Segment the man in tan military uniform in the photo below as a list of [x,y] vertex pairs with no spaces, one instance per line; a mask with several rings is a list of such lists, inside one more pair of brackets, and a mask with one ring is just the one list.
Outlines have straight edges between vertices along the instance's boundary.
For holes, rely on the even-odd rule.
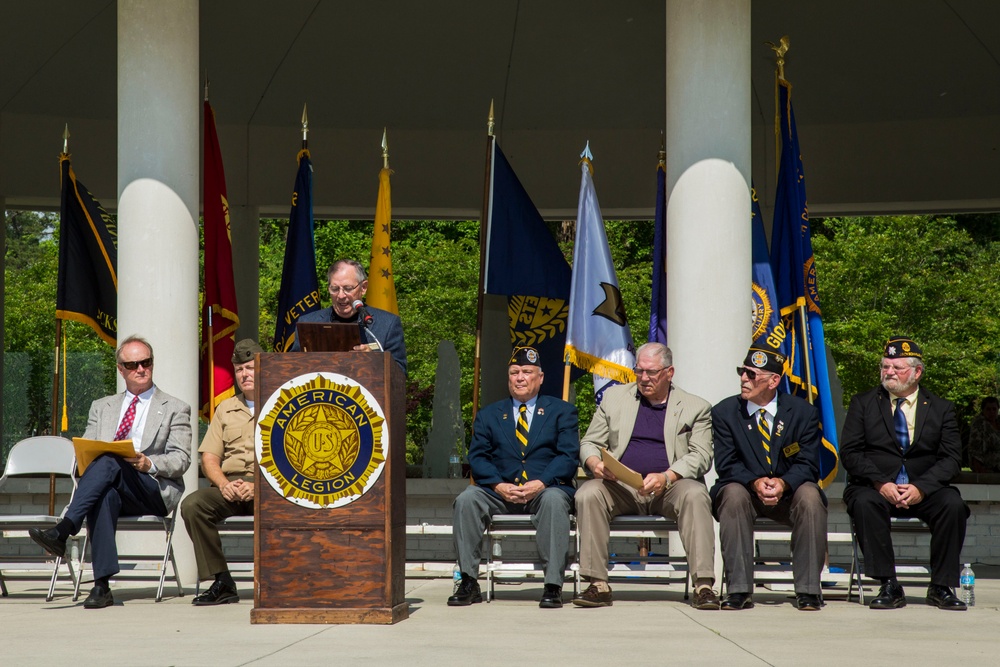
[[187,496],[181,504],[181,513],[195,549],[199,581],[214,578],[214,582],[208,590],[194,598],[193,605],[206,606],[239,602],[239,596],[223,553],[217,522],[233,515],[253,515],[255,491],[253,482],[254,462],[254,405],[255,397],[254,374],[255,355],[264,351],[252,339],[243,339],[236,344],[232,360],[234,366],[236,383],[241,393],[222,402],[218,407],[200,448],[202,471],[213,486],[200,489]]

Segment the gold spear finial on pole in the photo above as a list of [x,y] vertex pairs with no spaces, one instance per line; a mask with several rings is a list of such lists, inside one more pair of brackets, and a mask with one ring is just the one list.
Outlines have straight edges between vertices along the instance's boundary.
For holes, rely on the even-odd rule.
[[64,128],[63,139],[63,153],[68,155],[68,140],[71,135],[68,129],[68,123],[66,123]]
[[388,169],[388,159],[389,155],[388,151],[387,134],[387,130],[384,126],[383,135],[381,143],[383,164],[383,168]]
[[494,106],[494,101],[492,98],[489,111],[487,127],[488,129],[488,136],[494,136],[495,121]]
[[661,141],[660,148],[658,154],[658,161],[660,165],[665,166],[665,160],[666,156],[665,147],[665,139],[664,132],[665,131],[661,130]]
[[209,87],[210,83],[207,69],[206,69],[204,89],[204,100],[205,102],[209,101]]
[[785,61],[784,57],[790,47],[790,42],[789,37],[786,35],[780,38],[778,46],[771,42],[764,42],[776,53],[777,75],[780,80],[785,80],[784,67]]
[[307,108],[307,104],[304,102],[301,123],[303,147],[307,147],[308,137],[308,125]]

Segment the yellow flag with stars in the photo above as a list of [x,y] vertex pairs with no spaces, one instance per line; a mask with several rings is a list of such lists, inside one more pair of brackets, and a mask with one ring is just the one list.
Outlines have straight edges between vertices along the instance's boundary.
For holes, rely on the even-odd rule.
[[379,174],[379,188],[375,216],[369,270],[369,285],[366,297],[367,304],[394,314],[399,315],[392,268],[390,244],[391,220],[390,169],[384,167]]

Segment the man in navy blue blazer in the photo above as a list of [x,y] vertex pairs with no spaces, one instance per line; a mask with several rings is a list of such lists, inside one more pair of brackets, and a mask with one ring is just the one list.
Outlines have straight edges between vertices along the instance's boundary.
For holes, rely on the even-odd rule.
[[483,601],[476,578],[480,566],[482,537],[492,514],[531,514],[540,558],[544,565],[544,588],[539,607],[557,608],[562,606],[562,584],[569,553],[570,517],[579,452],[578,414],[573,405],[550,396],[538,396],[543,379],[538,352],[534,348],[522,347],[515,350],[509,362],[508,381],[511,397],[484,407],[476,415],[468,457],[474,483],[460,494],[454,504],[453,532],[462,580],[456,592],[448,600],[448,606],[464,606]]
[[[298,323],[357,322],[359,317],[353,305],[355,301],[364,299],[368,286],[367,276],[361,264],[355,261],[343,259],[335,262],[328,268],[328,291],[331,298],[331,306],[299,317]],[[355,347],[356,351],[372,351],[372,346],[378,343],[375,347],[390,353],[405,375],[407,371],[407,356],[400,317],[387,311],[366,305],[365,309],[373,320],[364,330],[367,342]],[[290,351],[301,351],[297,334]]]
[[710,491],[716,516],[720,525],[720,537],[728,594],[720,607],[724,610],[738,610],[752,608],[754,538],[753,523],[756,516],[764,516],[791,526],[792,565],[797,609],[815,612],[822,607],[820,577],[827,549],[827,500],[818,485],[820,451],[822,443],[817,409],[801,398],[776,392],[784,369],[785,357],[773,350],[751,347],[742,366],[737,368],[741,390],[740,394],[725,399],[712,408],[712,423],[718,480]]

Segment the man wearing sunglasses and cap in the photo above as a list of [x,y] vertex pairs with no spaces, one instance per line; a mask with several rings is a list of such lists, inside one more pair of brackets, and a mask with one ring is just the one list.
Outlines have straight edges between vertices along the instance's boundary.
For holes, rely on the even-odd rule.
[[67,538],[81,531],[86,518],[92,554],[94,585],[83,606],[89,610],[114,605],[108,579],[119,571],[115,532],[118,517],[144,515],[166,516],[177,506],[184,488],[183,475],[190,465],[192,439],[190,406],[162,391],[153,384],[153,350],[147,341],[137,336],[130,336],[121,343],[116,352],[118,370],[125,382],[126,392],[95,400],[92,404],[84,438],[103,441],[132,440],[136,456],[125,458],[110,454],[99,456],[85,469],[63,519],[52,529],[30,529],[28,536],[54,556],[65,557]]
[[880,369],[881,385],[852,398],[845,420],[840,446],[840,457],[849,479],[843,497],[853,521],[864,557],[866,575],[881,581],[880,593],[869,603],[871,609],[891,609],[906,606],[904,591],[896,578],[894,554],[890,531],[890,516],[916,517],[928,523],[931,531],[931,582],[926,593],[926,604],[947,610],[966,610],[966,605],[951,590],[959,584],[961,555],[969,510],[958,490],[949,483],[960,470],[961,441],[953,404],[919,386],[925,367],[920,347],[909,337],[892,337],[885,344]]
[[255,356],[264,351],[253,339],[243,339],[236,344],[232,358],[235,380],[241,393],[219,403],[199,450],[202,470],[211,486],[193,491],[181,503],[181,512],[195,551],[199,582],[214,578],[211,588],[192,599],[194,606],[211,606],[239,602],[239,596],[224,555],[217,522],[232,516],[253,514],[255,493],[254,483],[255,379]]
[[462,579],[455,593],[448,600],[448,606],[464,606],[483,601],[476,578],[480,565],[483,534],[492,515],[500,513],[531,514],[536,530],[536,543],[544,568],[544,588],[539,605],[542,609],[563,607],[561,588],[568,559],[571,509],[579,448],[578,419],[576,406],[550,396],[538,395],[544,377],[537,350],[530,347],[515,348],[508,365],[508,383],[511,397],[484,407],[476,415],[468,456],[473,482],[457,498],[454,505],[454,538]]
[[718,480],[711,490],[714,511],[720,525],[720,538],[728,593],[722,604],[722,610],[752,609],[754,539],[753,523],[756,516],[763,516],[791,526],[792,565],[797,609],[815,612],[822,607],[820,578],[827,550],[827,499],[818,486],[820,453],[822,444],[818,410],[803,399],[777,391],[784,369],[785,356],[770,349],[751,347],[742,366],[737,368],[741,389],[740,394],[724,399],[711,410]]

